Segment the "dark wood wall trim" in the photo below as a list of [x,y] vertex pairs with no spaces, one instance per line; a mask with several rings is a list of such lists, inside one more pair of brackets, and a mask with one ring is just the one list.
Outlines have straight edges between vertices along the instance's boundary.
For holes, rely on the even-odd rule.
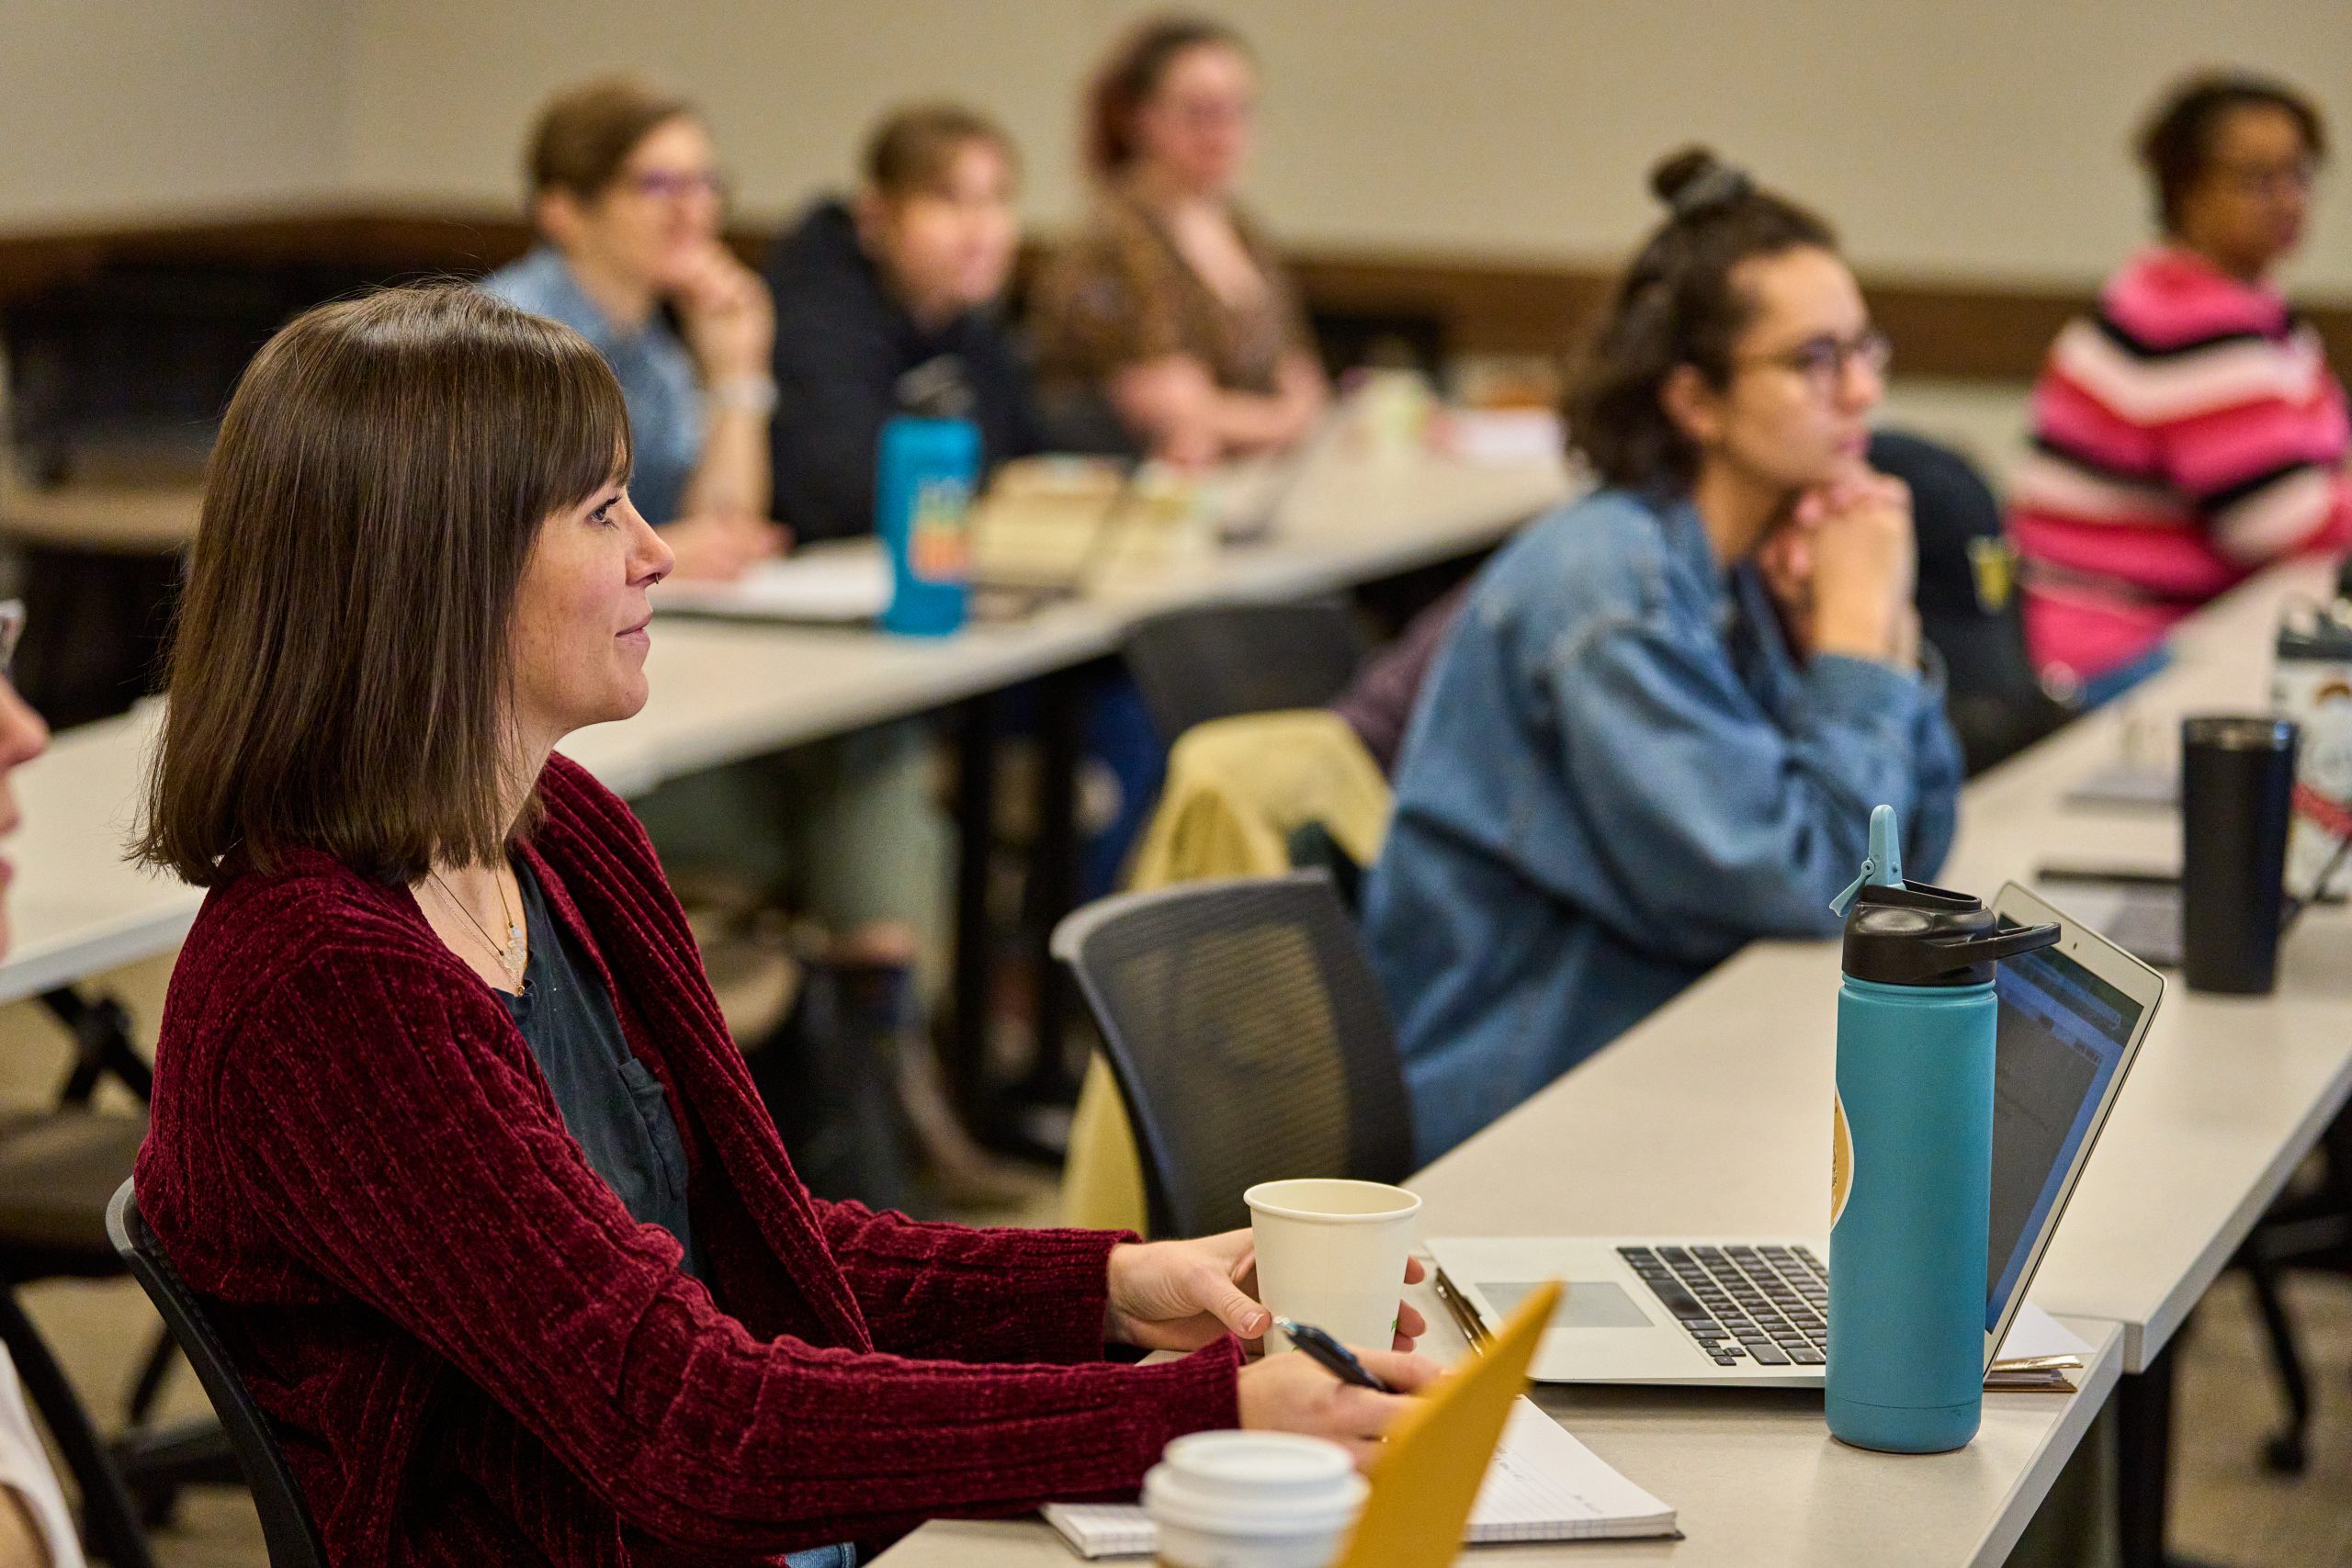
[[[0,304],[116,265],[325,264],[366,270],[387,278],[484,271],[523,253],[530,234],[519,217],[494,213],[394,209],[328,209],[240,219],[0,237]],[[1291,257],[1309,305],[1321,313],[1435,320],[1452,353],[1555,355],[1575,343],[1609,286],[1611,271],[1600,264],[1544,264],[1302,247]],[[2032,376],[2059,325],[2088,303],[2088,293],[2075,289],[1877,275],[1863,279],[1878,318],[1894,341],[1899,373],[1973,378],[2023,379]],[[2352,368],[2352,299],[2307,303],[2336,366]],[[738,251],[755,259],[772,231],[750,224],[729,234]]]
[[[1577,343],[1613,281],[1613,272],[1600,265],[1536,265],[1399,255],[1387,258],[1304,249],[1291,256],[1305,295],[1317,309],[1382,314],[1432,312],[1449,324],[1449,347],[1455,353],[1552,354]],[[2060,326],[2093,303],[2089,290],[1879,275],[1862,277],[1874,314],[1895,345],[1896,373],[1966,378],[2026,379],[2032,378]],[[2352,299],[2304,302],[2339,372],[2352,372]]]

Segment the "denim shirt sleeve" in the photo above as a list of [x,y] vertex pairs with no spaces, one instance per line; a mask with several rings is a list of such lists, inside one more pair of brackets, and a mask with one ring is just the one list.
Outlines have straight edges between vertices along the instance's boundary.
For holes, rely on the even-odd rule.
[[1950,845],[1958,752],[1940,714],[1939,685],[1873,662],[1829,654],[1813,659],[1802,672],[1792,723],[1777,722],[1741,682],[1714,626],[1653,611],[1589,623],[1555,652],[1548,684],[1566,773],[1594,819],[1611,825],[1600,849],[1633,927],[1618,933],[1646,950],[1705,964],[1756,936],[1825,936],[1838,929],[1828,900],[1853,877],[1867,847],[1867,820],[1874,804],[1892,804],[1907,825],[1924,873]]

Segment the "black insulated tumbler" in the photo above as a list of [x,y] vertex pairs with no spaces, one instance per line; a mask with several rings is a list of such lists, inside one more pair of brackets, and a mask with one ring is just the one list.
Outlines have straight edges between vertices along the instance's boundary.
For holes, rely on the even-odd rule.
[[2284,898],[2283,882],[2298,737],[2294,722],[2265,716],[2198,716],[2182,721],[2182,901],[2184,978],[2196,990],[2238,994],[2267,994],[2274,987]]

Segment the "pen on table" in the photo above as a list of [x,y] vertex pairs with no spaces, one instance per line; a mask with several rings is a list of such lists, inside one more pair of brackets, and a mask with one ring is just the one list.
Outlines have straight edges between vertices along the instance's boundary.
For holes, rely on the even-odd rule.
[[1456,1323],[1470,1348],[1479,1354],[1484,1355],[1487,1336],[1475,1310],[1442,1268],[1435,1268],[1432,1274],[1432,1284],[1436,1293]]
[[1277,1314],[1272,1322],[1300,1351],[1344,1382],[1383,1393],[1394,1393],[1390,1386],[1363,1367],[1355,1355],[1323,1330]]

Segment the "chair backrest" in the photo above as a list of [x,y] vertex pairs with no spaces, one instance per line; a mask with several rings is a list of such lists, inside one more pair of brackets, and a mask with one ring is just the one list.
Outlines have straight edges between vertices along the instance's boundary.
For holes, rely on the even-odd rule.
[[2072,714],[2044,694],[2025,644],[2015,554],[2005,534],[2001,504],[1983,473],[1962,453],[1918,435],[1883,429],[1871,435],[1868,457],[1871,466],[1907,483],[1911,495],[1917,554],[1915,598],[1925,637],[1944,660],[1948,715],[1962,742],[1970,773],[1980,772],[2063,724]]
[[1324,706],[1346,689],[1366,650],[1362,635],[1346,603],[1328,599],[1299,604],[1225,604],[1172,611],[1147,618],[1129,631],[1123,656],[1163,742],[1170,744],[1197,723],[1240,714]]
[[1356,929],[1324,875],[1306,872],[1286,876],[1195,882],[1101,900],[1065,918],[1053,935],[1053,951],[1073,968],[1104,1036],[1105,1048],[1137,1138],[1154,1235],[1193,1237],[1249,1224],[1243,1191],[1258,1180],[1317,1176],[1396,1181],[1411,1169],[1411,1121],[1393,1027]]
[[327,1556],[311,1517],[267,1420],[212,1329],[198,1297],[182,1280],[137,1209],[131,1182],[126,1179],[108,1205],[107,1228],[114,1246],[148,1295],[198,1377],[225,1431],[256,1505],[271,1568],[324,1568]]

